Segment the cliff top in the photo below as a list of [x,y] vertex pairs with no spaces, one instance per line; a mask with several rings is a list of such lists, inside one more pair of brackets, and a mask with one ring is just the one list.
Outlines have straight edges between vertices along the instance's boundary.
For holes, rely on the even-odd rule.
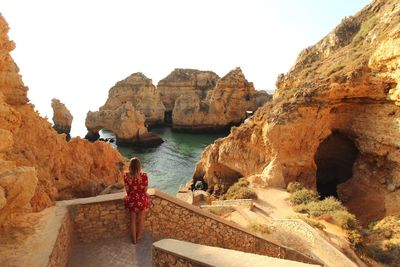
[[143,73],[139,72],[137,72],[130,75],[124,79],[120,81],[117,82],[114,86],[128,85],[132,86],[133,85],[140,85],[145,84],[152,83],[152,80],[146,77]]
[[240,67],[237,67],[233,70],[232,70],[219,80],[224,82],[226,81],[233,82],[247,82],[247,81]]
[[195,69],[175,68],[169,75],[163,79],[159,81],[159,83],[176,82],[181,82],[192,81],[196,79],[198,75],[204,75],[208,76],[208,78],[215,81],[219,79],[219,76],[215,73],[211,71],[204,71]]
[[295,64],[287,74],[279,76],[276,84],[277,88],[277,92],[276,96],[280,96],[285,99],[289,99],[293,96],[324,96],[329,89],[331,85],[336,83],[341,84],[360,83],[365,75],[373,71],[370,65],[370,59],[384,41],[388,39],[391,34],[392,38],[399,30],[399,19],[400,13],[397,0],[375,0],[359,12],[353,16],[344,18],[338,26],[320,41],[314,45],[303,50],[299,55]]

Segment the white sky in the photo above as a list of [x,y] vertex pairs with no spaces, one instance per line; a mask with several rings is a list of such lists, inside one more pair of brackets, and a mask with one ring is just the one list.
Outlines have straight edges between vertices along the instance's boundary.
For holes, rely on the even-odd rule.
[[352,15],[368,4],[369,0],[229,0],[161,0],[157,1],[145,0],[138,1],[106,0],[0,0],[0,11],[8,21],[10,28],[9,36],[18,46],[12,54],[19,67],[25,83],[30,89],[29,98],[43,116],[52,117],[51,98],[55,97],[64,102],[74,116],[72,135],[85,135],[84,120],[88,110],[96,110],[105,102],[109,89],[118,81],[135,72],[143,72],[147,77],[152,78],[155,85],[175,68],[192,68],[215,71],[220,77],[239,65],[249,81],[254,82],[255,89],[274,90],[277,74],[287,72],[302,49],[317,42],[330,31],[346,16]]

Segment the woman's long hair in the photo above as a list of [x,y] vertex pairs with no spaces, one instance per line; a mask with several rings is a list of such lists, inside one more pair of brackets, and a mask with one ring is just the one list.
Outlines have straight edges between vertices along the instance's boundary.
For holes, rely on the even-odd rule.
[[132,179],[140,179],[141,165],[140,160],[136,157],[132,157],[129,164],[129,173]]

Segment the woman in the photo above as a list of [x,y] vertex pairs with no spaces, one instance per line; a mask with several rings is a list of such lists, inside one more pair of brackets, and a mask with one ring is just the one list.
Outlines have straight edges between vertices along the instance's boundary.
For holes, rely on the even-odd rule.
[[[148,184],[148,178],[147,174],[141,171],[141,164],[138,158],[135,157],[130,160],[129,168],[128,172],[125,172],[123,176],[124,178],[124,182],[127,195],[124,199],[125,207],[129,209],[131,217],[131,224],[132,240],[134,244],[141,239],[144,229],[145,209],[147,209],[149,205],[149,198],[147,194]],[[136,228],[137,218],[138,220],[138,232]]]

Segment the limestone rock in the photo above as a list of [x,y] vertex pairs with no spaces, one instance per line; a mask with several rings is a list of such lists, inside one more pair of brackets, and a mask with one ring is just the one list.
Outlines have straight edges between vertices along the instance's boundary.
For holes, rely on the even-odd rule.
[[236,68],[219,80],[214,90],[209,91],[206,99],[201,99],[196,93],[189,93],[181,96],[176,100],[174,109],[172,114],[173,128],[177,130],[196,131],[211,131],[229,128],[230,126],[241,123],[246,117],[246,110],[256,110],[255,91],[252,83],[248,82],[245,77],[240,68]]
[[174,108],[175,102],[180,96],[192,95],[193,92],[198,95],[200,99],[205,99],[207,95],[208,91],[213,90],[219,78],[218,75],[211,71],[204,71],[193,69],[182,69],[178,68],[173,71],[166,77],[158,82],[157,89],[160,93],[162,101],[166,109],[166,112],[172,112]]
[[101,110],[97,112],[88,112],[86,120],[86,126],[90,132],[95,133],[104,128],[113,131],[117,137],[117,141],[124,140],[132,139],[132,141],[136,140],[140,136],[147,132],[145,125],[145,119],[142,113],[136,111],[131,102],[123,104],[114,110]]
[[96,112],[88,112],[85,123],[88,130],[87,138],[90,140],[96,140],[99,136],[98,131],[104,128],[112,131],[116,134],[118,144],[131,145],[154,146],[162,143],[162,139],[156,135],[148,132],[147,126],[162,124],[164,121],[164,114],[165,108],[161,101],[160,96],[151,80],[141,73],[134,73],[125,79],[116,83],[115,86],[110,89],[108,98],[105,104]]
[[7,200],[6,198],[6,194],[4,188],[0,187],[0,210],[4,208],[3,207],[6,205]]
[[135,109],[143,114],[145,118],[145,122],[148,126],[160,124],[164,123],[164,115],[165,109],[160,97],[160,95],[153,84],[151,79],[147,78],[143,73],[137,72],[118,82],[110,89],[107,101],[100,109],[100,111],[105,110],[114,110],[126,103],[131,103]]
[[54,200],[67,198],[91,196],[98,194],[103,188],[99,187],[100,183],[108,185],[122,180],[122,171],[123,163],[121,155],[109,145],[101,142],[92,143],[75,137],[68,143],[63,136],[55,133],[47,119],[41,118],[38,113],[34,111],[33,105],[29,104],[26,96],[27,88],[23,83],[17,67],[10,55],[10,51],[14,48],[14,44],[7,38],[8,26],[3,17],[0,16],[0,134],[1,141],[0,150],[0,185],[4,192],[7,201],[4,205],[4,198],[0,197],[3,208],[0,212],[0,224],[2,224],[5,217],[14,212],[25,210],[37,211],[53,204]]
[[73,117],[70,112],[63,103],[59,102],[61,101],[57,99],[52,99],[53,118],[52,118],[54,125],[54,129],[59,133],[64,133],[68,135],[69,135],[71,128]]
[[100,130],[104,128],[113,131],[117,138],[117,144],[120,145],[154,146],[159,144],[163,141],[158,136],[147,131],[145,124],[145,119],[142,113],[135,110],[131,103],[126,103],[114,110],[101,110],[97,112],[88,112],[86,119],[86,126],[89,130],[89,135],[95,136],[98,132]]
[[[14,169],[3,171],[0,175],[0,189],[3,189],[5,197],[5,202],[3,199],[3,207],[0,213],[0,222],[4,221],[7,216],[10,215],[12,211],[19,208],[20,209],[24,208],[28,204],[29,204],[35,192],[38,181],[35,168],[29,167],[19,167]],[[1,201],[1,195],[0,197],[0,203]]]
[[1,157],[12,147],[13,143],[13,137],[11,132],[0,128],[0,159],[4,157]]
[[286,186],[290,181],[299,181],[309,187],[315,188],[327,195],[335,193],[362,222],[373,221],[386,215],[400,213],[400,191],[396,188],[391,192],[379,181],[383,176],[390,183],[394,184],[400,176],[400,129],[398,123],[400,119],[400,106],[399,102],[400,90],[400,25],[397,20],[400,8],[396,0],[376,0],[353,17],[347,18],[321,41],[301,52],[295,64],[286,75],[279,75],[272,103],[266,104],[246,123],[232,130],[229,136],[207,147],[196,167],[193,180],[204,178],[212,187],[218,184],[230,184],[239,177],[257,175],[270,185]]
[[272,95],[268,94],[266,91],[262,90],[256,90],[255,94],[254,95],[255,100],[256,104],[256,107],[259,108],[263,106],[266,103],[272,100]]

